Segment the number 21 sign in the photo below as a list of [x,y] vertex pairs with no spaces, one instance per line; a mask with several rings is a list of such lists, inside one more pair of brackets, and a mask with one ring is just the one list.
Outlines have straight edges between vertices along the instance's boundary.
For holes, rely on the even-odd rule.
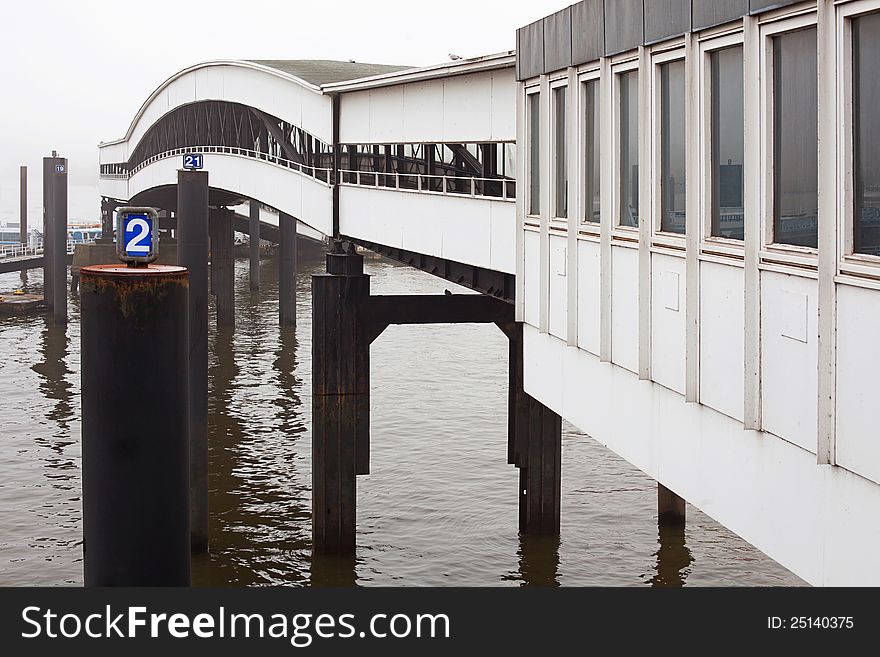
[[132,266],[144,265],[154,261],[158,254],[158,213],[154,208],[142,207],[122,207],[117,210],[117,255],[120,260]]

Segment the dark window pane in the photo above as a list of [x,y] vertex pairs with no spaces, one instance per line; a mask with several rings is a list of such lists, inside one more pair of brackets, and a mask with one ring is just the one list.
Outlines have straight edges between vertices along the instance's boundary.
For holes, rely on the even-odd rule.
[[854,252],[876,255],[880,255],[880,13],[857,17],[853,22],[854,148],[855,191],[854,234]]
[[529,132],[529,215],[540,215],[540,96],[537,92],[528,96]]
[[817,113],[817,37],[815,28],[799,31],[774,37],[774,242],[817,248],[818,188],[817,146],[818,142]]
[[620,205],[618,221],[621,226],[637,227],[639,222],[638,147],[638,72],[632,71],[619,75],[619,90],[620,112],[619,121],[620,167],[619,174],[620,180],[619,199]]
[[586,83],[584,88],[585,116],[585,220],[589,222],[600,222],[600,117],[599,94],[599,80],[593,80]]
[[685,232],[686,187],[685,180],[685,64],[680,60],[660,65],[661,89],[661,180],[660,184],[661,198],[661,231],[681,234]]
[[744,240],[743,181],[744,137],[743,110],[743,58],[742,47],[733,47],[711,53],[711,125],[712,135],[711,148],[712,170],[712,217],[711,236]]
[[566,114],[566,87],[560,87],[553,90],[554,112],[554,133],[555,211],[555,217],[566,218],[568,205],[567,190],[567,151]]

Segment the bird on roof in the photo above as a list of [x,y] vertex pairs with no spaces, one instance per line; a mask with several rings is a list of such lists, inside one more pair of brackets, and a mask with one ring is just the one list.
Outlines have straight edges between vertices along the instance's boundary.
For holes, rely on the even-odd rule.
[[448,54],[450,60],[454,60],[453,61],[462,59],[463,58],[459,55],[451,53]]

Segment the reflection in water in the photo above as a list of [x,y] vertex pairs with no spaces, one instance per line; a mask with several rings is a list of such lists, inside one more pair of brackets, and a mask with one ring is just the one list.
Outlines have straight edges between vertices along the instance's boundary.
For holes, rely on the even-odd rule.
[[685,528],[681,526],[658,526],[658,548],[656,554],[656,573],[648,582],[654,587],[683,587],[690,572],[689,566],[695,561],[685,541]]
[[321,587],[351,587],[356,585],[357,581],[356,569],[357,563],[355,557],[312,556],[310,566],[310,585]]
[[524,586],[545,586],[556,587],[560,585],[558,572],[559,564],[559,538],[550,536],[526,536],[521,534],[518,553],[519,572]]
[[57,402],[47,414],[47,419],[58,425],[57,437],[65,441],[58,448],[70,444],[69,424],[73,417],[71,385],[67,379],[71,373],[65,362],[68,350],[67,326],[55,326],[48,314],[44,319],[44,326],[41,336],[39,351],[42,360],[31,367],[41,378],[39,388],[44,397]]

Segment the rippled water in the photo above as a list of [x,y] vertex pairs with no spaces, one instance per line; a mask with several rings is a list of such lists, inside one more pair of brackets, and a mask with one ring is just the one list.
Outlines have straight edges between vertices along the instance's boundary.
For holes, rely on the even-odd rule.
[[[372,474],[358,478],[357,560],[310,563],[310,273],[321,271],[323,259],[315,249],[300,258],[297,328],[279,331],[277,324],[277,261],[267,257],[262,263],[262,290],[249,291],[246,260],[236,261],[236,331],[211,334],[209,366],[210,554],[194,561],[195,585],[335,584],[398,585],[801,585],[802,581],[690,505],[686,532],[657,532],[655,482],[570,425],[563,426],[562,532],[559,540],[520,540],[517,529],[517,470],[506,463],[507,343],[495,326],[455,325],[390,327],[372,346]],[[79,336],[78,301],[71,299],[68,329],[55,329],[42,315],[0,320],[0,585],[80,585],[82,578],[80,479]],[[452,285],[423,273],[381,260],[367,260],[374,293],[441,293]],[[18,274],[0,275],[0,292],[20,286]],[[28,290],[41,290],[41,272],[29,273]]]

